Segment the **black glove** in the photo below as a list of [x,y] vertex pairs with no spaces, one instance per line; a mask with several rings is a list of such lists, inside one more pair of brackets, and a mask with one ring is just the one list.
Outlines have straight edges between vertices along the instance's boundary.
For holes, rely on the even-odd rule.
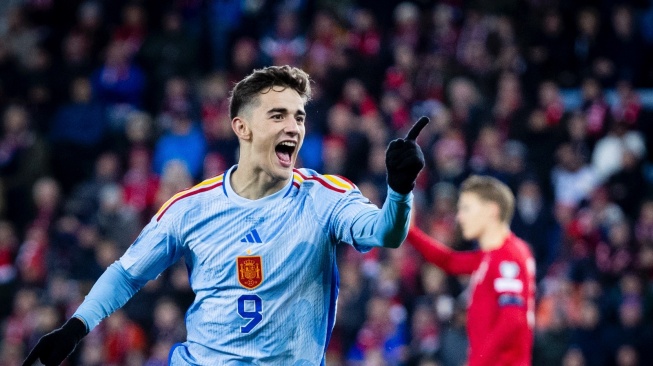
[[386,163],[388,184],[392,190],[399,193],[406,194],[414,189],[416,177],[425,164],[423,154],[420,148],[415,141],[420,132],[424,127],[430,121],[428,117],[421,117],[413,126],[404,139],[396,139],[390,142],[386,151]]
[[46,366],[58,366],[67,357],[72,353],[79,342],[87,333],[86,325],[79,318],[73,317],[66,322],[63,326],[41,337],[36,345],[28,355],[22,366],[29,366],[33,365],[35,361],[40,360]]

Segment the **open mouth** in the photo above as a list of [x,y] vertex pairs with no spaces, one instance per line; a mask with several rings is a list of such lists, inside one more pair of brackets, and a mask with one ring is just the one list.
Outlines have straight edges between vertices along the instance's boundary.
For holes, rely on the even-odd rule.
[[286,167],[290,167],[292,162],[292,156],[297,146],[297,143],[293,141],[285,141],[278,144],[275,148],[275,152],[282,166]]

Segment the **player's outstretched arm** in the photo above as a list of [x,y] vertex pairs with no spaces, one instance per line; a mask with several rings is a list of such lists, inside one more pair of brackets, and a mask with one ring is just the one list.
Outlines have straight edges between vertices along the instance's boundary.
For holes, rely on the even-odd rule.
[[22,366],[31,366],[38,360],[46,366],[57,366],[67,357],[73,352],[77,345],[87,333],[87,328],[83,321],[76,317],[72,317],[61,327],[41,337],[37,344],[31,351],[24,362]]
[[478,268],[484,254],[478,250],[457,252],[451,249],[447,246],[429,236],[414,225],[410,227],[407,237],[407,241],[429,262],[441,268],[446,272],[452,274],[470,274]]
[[380,247],[397,248],[402,244],[407,235],[413,196],[410,194],[415,184],[415,180],[419,172],[424,167],[424,158],[420,148],[414,141],[419,133],[430,120],[426,117],[422,117],[411,129],[405,138],[393,140],[389,145],[386,154],[386,163],[389,189],[386,199],[381,209],[368,209],[358,213],[353,219],[351,233],[355,245],[362,247]]
[[125,271],[119,263],[115,262],[102,274],[73,316],[60,328],[42,337],[26,359],[22,366],[32,365],[38,358],[47,366],[60,364],[75,348],[79,341],[103,319],[125,304],[146,282],[146,280],[132,277]]

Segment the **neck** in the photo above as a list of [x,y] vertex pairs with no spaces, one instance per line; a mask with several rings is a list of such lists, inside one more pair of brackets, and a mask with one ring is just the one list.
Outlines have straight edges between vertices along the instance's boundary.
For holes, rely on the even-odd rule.
[[497,249],[502,246],[506,239],[510,234],[510,229],[508,225],[503,223],[498,224],[500,225],[494,225],[486,229],[479,238],[478,241],[481,248],[485,251],[489,251]]
[[235,193],[244,198],[252,200],[260,199],[275,193],[282,189],[288,183],[288,179],[282,180],[276,179],[261,169],[240,160],[237,169],[233,171],[230,177],[230,183],[232,188]]

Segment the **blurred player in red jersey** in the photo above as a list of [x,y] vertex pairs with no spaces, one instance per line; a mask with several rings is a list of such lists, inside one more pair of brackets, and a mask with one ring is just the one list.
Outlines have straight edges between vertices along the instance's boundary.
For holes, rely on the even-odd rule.
[[457,221],[466,240],[477,240],[481,250],[456,252],[427,235],[415,226],[411,227],[407,239],[428,261],[440,267],[450,274],[472,274],[470,285],[471,294],[468,313],[469,366],[530,366],[533,340],[535,280],[535,262],[527,244],[512,233],[509,226],[514,210],[514,196],[507,186],[494,178],[482,176],[473,176],[462,182],[458,204]]

